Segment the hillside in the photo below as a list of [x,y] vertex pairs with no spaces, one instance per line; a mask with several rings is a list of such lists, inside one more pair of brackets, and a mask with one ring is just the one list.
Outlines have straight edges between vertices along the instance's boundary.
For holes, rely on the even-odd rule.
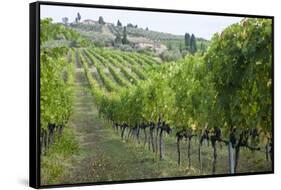
[[[79,32],[83,36],[93,41],[95,45],[102,47],[109,47],[113,46],[123,50],[132,51],[139,51],[148,50],[153,52],[157,54],[160,54],[168,50],[183,51],[185,42],[184,39],[184,35],[176,35],[168,33],[149,30],[148,28],[140,28],[136,25],[130,24],[125,25],[127,26],[118,26],[112,23],[107,23],[105,22],[101,24],[97,21],[87,19],[76,23],[72,23],[68,26]],[[208,41],[202,38],[197,38],[196,45],[198,50],[205,51],[209,45]],[[129,43],[125,45],[117,42],[119,37],[120,39],[124,33],[124,29],[125,27],[127,38]]]

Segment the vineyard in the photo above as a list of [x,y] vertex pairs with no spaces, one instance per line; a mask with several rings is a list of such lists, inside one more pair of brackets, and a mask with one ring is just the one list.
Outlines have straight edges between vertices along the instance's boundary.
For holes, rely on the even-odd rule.
[[[78,42],[76,47],[65,47],[45,48],[41,52],[40,104],[41,114],[41,151],[44,167],[55,167],[48,159],[55,147],[64,147],[61,151],[64,156],[70,155],[86,156],[78,150],[85,148],[87,159],[81,162],[74,156],[70,158],[72,166],[62,166],[77,174],[65,174],[61,178],[59,170],[52,177],[60,180],[50,180],[46,177],[45,183],[55,183],[88,182],[133,179],[239,173],[271,171],[273,158],[272,131],[272,41],[271,21],[264,19],[245,19],[238,24],[231,25],[220,34],[215,34],[206,53],[193,54],[172,62],[162,61],[159,57],[142,53],[121,51],[113,48],[90,47],[85,40],[63,28],[57,27],[57,33],[74,35]],[[119,164],[123,157],[127,162],[119,167],[113,163]],[[85,170],[87,177],[76,177]],[[46,169],[42,174],[52,176]],[[99,159],[104,155],[109,161]],[[41,27],[50,25],[46,21]],[[92,139],[86,135],[93,135]],[[92,150],[95,156],[90,155]],[[68,134],[69,139],[63,135]],[[60,142],[66,143],[65,147]],[[116,146],[115,149],[108,146]]]

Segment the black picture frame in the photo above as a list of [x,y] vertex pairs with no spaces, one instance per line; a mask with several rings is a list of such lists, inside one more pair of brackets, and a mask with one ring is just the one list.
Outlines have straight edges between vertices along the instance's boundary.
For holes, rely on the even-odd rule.
[[175,177],[133,180],[113,181],[69,184],[49,185],[41,185],[40,182],[40,6],[43,5],[69,6],[74,7],[101,8],[123,10],[144,11],[191,14],[198,15],[208,15],[225,16],[238,17],[261,18],[272,19],[272,87],[272,125],[273,127],[272,132],[273,150],[274,150],[274,73],[274,16],[259,15],[239,14],[229,13],[207,12],[196,11],[163,9],[151,8],[133,7],[101,5],[74,3],[51,2],[45,1],[37,1],[29,4],[29,32],[30,57],[29,74],[29,150],[29,185],[34,188],[45,188],[62,187],[83,186],[94,185],[115,184],[158,181],[177,180],[203,178],[226,177],[267,174],[274,174],[274,151],[273,152],[272,171],[258,172],[251,173],[253,172],[234,174],[221,174],[197,176],[189,176]]

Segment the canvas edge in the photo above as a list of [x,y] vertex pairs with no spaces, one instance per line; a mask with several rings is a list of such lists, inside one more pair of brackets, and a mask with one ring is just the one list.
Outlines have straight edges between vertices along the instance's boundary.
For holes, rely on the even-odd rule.
[[39,76],[38,78],[39,70],[38,65],[40,57],[40,50],[38,46],[40,42],[38,24],[40,19],[39,12],[39,2],[29,3],[29,50],[30,48],[29,57],[29,186],[35,188],[39,188],[40,186],[40,128],[38,124],[40,124],[39,115],[39,94],[38,96],[39,88]]
[[[30,137],[29,164],[29,183],[30,187],[37,188],[72,187],[79,186],[104,185],[130,183],[153,182],[172,180],[199,179],[207,178],[228,177],[270,174],[274,174],[274,161],[275,145],[274,124],[274,16],[264,15],[255,15],[245,14],[227,13],[199,11],[180,10],[164,9],[141,7],[111,6],[113,5],[101,5],[77,3],[51,2],[44,1],[37,1],[30,4],[30,74],[29,72],[30,79],[30,93],[29,98],[30,104],[30,120],[29,118],[30,126],[29,133]],[[67,6],[82,7],[101,8],[125,10],[144,11],[164,12],[173,13],[193,14],[202,15],[227,16],[238,17],[263,18],[272,20],[272,82],[273,86],[272,93],[272,125],[273,147],[274,148],[273,155],[272,170],[264,172],[251,172],[232,174],[219,174],[215,175],[193,176],[170,177],[164,178],[139,179],[133,180],[110,181],[98,182],[91,182],[67,184],[43,185],[40,184],[40,105],[39,107],[40,99],[40,55],[40,31],[40,5],[48,5]],[[32,75],[32,73],[36,73],[36,75]]]

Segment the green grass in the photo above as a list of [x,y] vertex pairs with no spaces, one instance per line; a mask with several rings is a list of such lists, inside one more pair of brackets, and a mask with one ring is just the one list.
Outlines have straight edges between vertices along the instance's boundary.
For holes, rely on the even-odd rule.
[[72,156],[78,154],[79,154],[79,147],[78,142],[75,136],[74,129],[70,128],[65,128],[63,132],[63,134],[61,138],[55,137],[55,141],[54,143],[48,150],[45,154],[41,156],[41,183],[44,184],[55,184],[60,182],[62,176],[66,174],[73,163]]

